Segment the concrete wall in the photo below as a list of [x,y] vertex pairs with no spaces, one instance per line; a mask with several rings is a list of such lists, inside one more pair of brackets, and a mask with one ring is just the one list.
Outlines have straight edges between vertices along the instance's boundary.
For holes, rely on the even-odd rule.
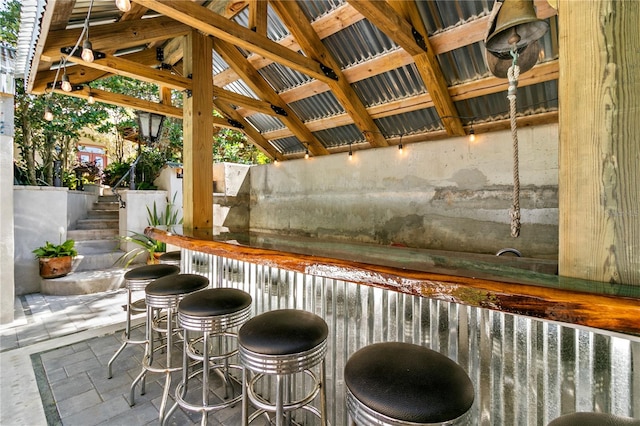
[[396,147],[356,151],[352,160],[348,160],[347,154],[326,156],[282,162],[276,165],[256,166],[251,169],[250,228],[256,231],[373,243],[405,245],[411,247],[483,253],[494,253],[504,247],[515,247],[527,257],[557,258],[558,241],[558,125],[546,125],[519,129],[519,144],[522,228],[519,238],[511,238],[509,210],[512,204],[513,158],[511,134],[507,131],[478,135],[474,144],[463,138],[406,145],[402,154]]
[[250,218],[249,202],[250,186],[249,174],[251,166],[239,164],[227,163],[217,163],[213,165],[214,193],[213,223],[215,227],[225,228],[232,232],[245,232],[249,230]]
[[93,205],[98,199],[98,195],[97,193],[82,191],[69,191],[67,198],[67,223],[66,227],[73,229],[78,220],[87,217],[87,212],[92,209]]
[[4,324],[12,322],[14,318],[14,301],[15,297],[14,282],[14,230],[13,207],[13,137],[5,135],[0,135],[0,201],[0,245],[0,324]]
[[21,295],[40,291],[40,281],[38,263],[31,251],[48,241],[57,244],[66,240],[68,219],[67,212],[68,188],[21,186],[13,186],[14,204],[13,215],[14,219],[15,249],[15,263],[14,267],[15,281],[15,295]]
[[[163,211],[166,206],[166,202],[167,192],[160,190],[126,190],[119,191],[126,204],[126,208],[119,210],[119,235],[124,236],[130,236],[132,231],[142,233],[148,225],[148,217],[147,206],[152,210],[155,201],[156,209]],[[128,251],[140,247],[136,244],[123,242],[121,245],[122,250]]]

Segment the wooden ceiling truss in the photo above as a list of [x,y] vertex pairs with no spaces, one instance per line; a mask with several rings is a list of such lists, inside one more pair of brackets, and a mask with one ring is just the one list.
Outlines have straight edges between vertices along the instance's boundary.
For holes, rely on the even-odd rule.
[[[269,141],[294,136],[315,156],[343,151],[349,147],[326,148],[314,135],[315,131],[355,124],[371,148],[398,143],[397,136],[385,137],[374,121],[383,117],[434,107],[445,129],[404,138],[403,143],[464,135],[466,131],[454,102],[508,90],[508,81],[494,77],[448,86],[437,59],[439,55],[483,40],[489,17],[484,16],[429,37],[414,0],[383,1],[352,0],[310,23],[298,3],[287,0],[253,0],[211,2],[206,7],[195,1],[165,0],[133,0],[131,10],[121,16],[118,22],[92,26],[90,34],[94,50],[103,52],[105,57],[88,63],[75,56],[69,57],[66,71],[73,85],[82,88],[71,93],[54,91],[85,99],[91,94],[97,101],[182,118],[183,110],[170,104],[170,90],[191,91],[191,78],[181,75],[186,35],[194,29],[213,38],[213,48],[230,67],[213,77],[213,106],[224,118],[214,118],[214,126],[240,129],[268,157],[280,160],[299,157],[301,153],[282,155]],[[364,19],[368,20],[397,44],[400,48],[343,70],[321,40]],[[76,44],[82,28],[66,29],[76,1],[58,1],[49,24],[49,33],[34,64],[38,71],[30,81],[30,92],[41,93],[49,90],[57,72],[53,67],[62,58],[64,49]],[[414,63],[428,92],[380,105],[366,107],[352,87],[354,83]],[[91,82],[116,74],[159,85],[164,102],[152,102],[88,87]],[[289,104],[330,90],[344,109],[344,113],[327,118],[304,122],[290,109]],[[313,80],[278,94],[258,71],[274,62],[309,76]],[[519,79],[520,87],[559,79],[558,60],[552,60],[538,65]],[[291,34],[276,42],[267,37],[267,3],[277,14]],[[261,133],[247,120],[255,113],[277,117],[284,125],[282,129]],[[240,78],[260,99],[234,93],[222,88]],[[557,121],[557,111],[520,119],[521,124],[528,125]],[[474,124],[474,132],[480,132],[508,128],[508,120]],[[545,0],[536,0],[538,18],[549,18],[557,13]],[[245,7],[249,10],[248,28],[229,20]],[[159,15],[142,19],[151,10]],[[163,58],[158,58],[157,47],[163,48]],[[250,53],[247,58],[238,48]]]

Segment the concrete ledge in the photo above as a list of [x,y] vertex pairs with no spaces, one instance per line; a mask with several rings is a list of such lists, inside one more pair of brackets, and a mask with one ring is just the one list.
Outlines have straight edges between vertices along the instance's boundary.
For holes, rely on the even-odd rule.
[[53,279],[41,279],[41,293],[48,295],[57,295],[64,296],[69,295],[92,294],[113,290],[117,290],[123,286],[125,269],[117,268],[98,271],[73,272],[64,277]]

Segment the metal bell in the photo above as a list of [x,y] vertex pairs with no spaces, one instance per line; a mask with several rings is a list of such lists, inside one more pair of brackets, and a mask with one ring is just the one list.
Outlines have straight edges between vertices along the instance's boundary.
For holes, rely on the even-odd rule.
[[548,23],[537,18],[533,2],[533,0],[505,0],[502,2],[497,2],[494,7],[498,7],[497,15],[492,22],[487,36],[485,41],[486,49],[493,54],[505,60],[511,50],[523,51],[528,46],[542,37],[548,29]]

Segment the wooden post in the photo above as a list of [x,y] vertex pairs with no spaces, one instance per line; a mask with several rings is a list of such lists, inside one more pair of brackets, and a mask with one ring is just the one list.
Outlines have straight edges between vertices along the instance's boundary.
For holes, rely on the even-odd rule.
[[640,33],[637,28],[640,21],[640,1],[600,0],[582,1],[559,0],[560,62],[559,87],[560,98],[559,201],[559,275],[613,283],[640,285],[640,47]]
[[192,91],[184,94],[183,133],[183,162],[184,166],[183,189],[183,227],[188,230],[211,228],[213,223],[213,153],[212,149],[213,137],[213,88],[212,59],[213,39],[194,30],[186,38],[184,51],[183,68],[185,76],[192,76]]

